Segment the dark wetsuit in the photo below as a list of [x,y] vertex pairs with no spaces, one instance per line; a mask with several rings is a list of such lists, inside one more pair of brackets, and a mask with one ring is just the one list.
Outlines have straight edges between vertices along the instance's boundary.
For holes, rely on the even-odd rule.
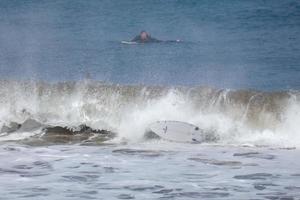
[[142,39],[140,35],[136,36],[133,40],[131,40],[132,42],[143,43],[156,43],[161,42],[163,41],[150,37],[152,36],[148,36],[145,40]]

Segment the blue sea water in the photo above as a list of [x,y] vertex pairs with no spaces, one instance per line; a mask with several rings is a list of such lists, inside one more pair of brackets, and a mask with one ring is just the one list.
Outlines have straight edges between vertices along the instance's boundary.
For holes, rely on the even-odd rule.
[[[54,1],[38,0],[19,1],[15,0],[0,0],[0,78],[5,79],[32,79],[52,81],[79,80],[89,73],[92,79],[122,84],[171,85],[185,85],[192,86],[199,85],[212,86],[220,88],[248,88],[266,90],[300,89],[300,4],[298,0],[274,1],[255,0],[251,1],[225,1],[193,0],[189,1],[175,0],[162,1],[158,0],[148,1],[144,0],[138,1],[96,0],[84,1],[76,0]],[[142,30],[146,30],[154,37],[164,40],[181,39],[182,43],[138,45],[126,45],[119,43],[123,40],[130,40]]]
[[[300,164],[297,159],[300,153],[300,0],[215,0],[17,0],[0,0],[0,199],[50,199],[117,199],[225,199],[230,200],[253,199],[300,200]],[[198,127],[204,139],[198,143],[185,143],[171,138],[145,137],[154,122],[168,120],[189,123]],[[135,37],[142,30],[146,30],[154,37],[161,40],[180,40],[181,42],[130,45],[122,43]]]

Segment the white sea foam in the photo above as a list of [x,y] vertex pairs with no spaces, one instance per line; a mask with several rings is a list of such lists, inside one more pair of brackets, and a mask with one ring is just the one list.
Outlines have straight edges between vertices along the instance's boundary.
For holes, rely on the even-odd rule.
[[[30,117],[44,124],[56,125],[73,127],[84,124],[96,129],[103,129],[119,133],[116,140],[124,140],[134,142],[141,141],[149,124],[159,120],[174,120],[188,122],[196,125],[207,132],[218,136],[220,144],[294,146],[300,146],[300,135],[299,131],[300,121],[300,105],[297,92],[268,93],[248,91],[241,91],[219,90],[208,88],[173,88],[130,86],[104,85],[97,83],[89,83],[85,82],[50,84],[31,82],[2,82],[0,90],[2,94],[0,104],[0,126],[7,125],[11,122],[21,123]],[[19,134],[16,138],[24,138]],[[10,139],[15,135],[9,135]]]

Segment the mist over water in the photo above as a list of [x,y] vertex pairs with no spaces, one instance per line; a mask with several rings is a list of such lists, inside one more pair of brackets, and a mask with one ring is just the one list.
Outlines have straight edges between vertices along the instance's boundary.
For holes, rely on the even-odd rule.
[[[1,46],[0,61],[0,75],[2,79],[32,79],[52,81],[77,80],[82,78],[88,73],[95,80],[124,84],[171,85],[183,85],[192,86],[199,85],[212,86],[220,88],[250,88],[262,90],[299,89],[300,83],[299,59],[300,49],[299,15],[300,7],[298,1],[237,1],[230,3],[223,1],[214,2],[210,1],[154,1],[150,2],[146,1],[90,1],[86,2],[76,1],[28,1],[24,2],[3,0],[1,4],[0,41]],[[174,44],[128,45],[121,44],[121,40],[130,40],[142,30],[146,30],[154,37],[164,40],[180,39],[184,42]]]

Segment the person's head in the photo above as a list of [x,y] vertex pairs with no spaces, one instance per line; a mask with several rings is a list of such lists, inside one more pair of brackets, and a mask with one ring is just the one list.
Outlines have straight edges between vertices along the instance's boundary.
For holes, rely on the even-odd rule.
[[149,36],[149,34],[145,31],[141,31],[140,36],[142,40],[146,40]]

